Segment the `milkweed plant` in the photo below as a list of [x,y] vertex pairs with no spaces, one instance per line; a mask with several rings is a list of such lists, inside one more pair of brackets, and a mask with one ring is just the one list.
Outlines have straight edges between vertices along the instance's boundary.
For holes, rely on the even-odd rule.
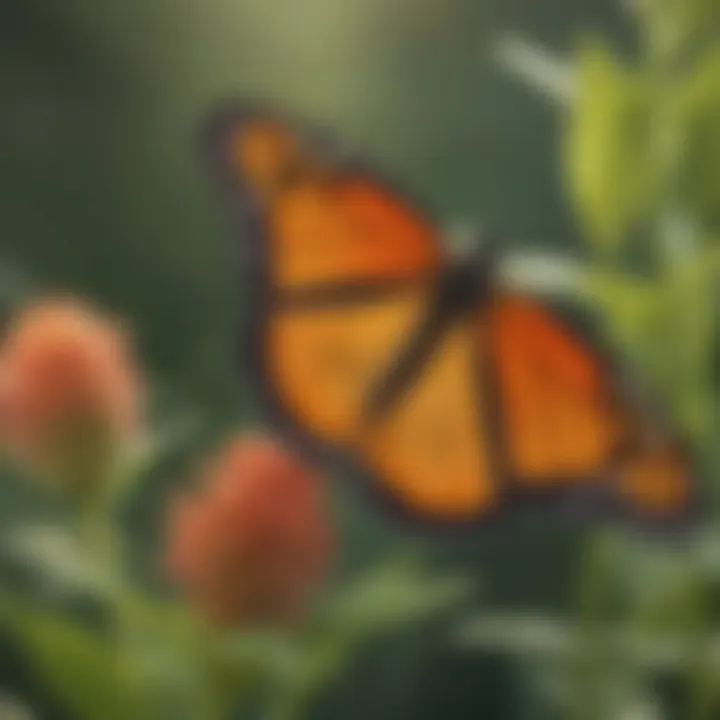
[[581,262],[572,265],[547,256],[538,266],[550,280],[551,289],[594,312],[616,350],[666,408],[676,428],[689,440],[695,475],[706,501],[703,521],[681,533],[663,538],[643,537],[626,529],[591,529],[582,566],[577,616],[561,619],[541,616],[532,611],[506,616],[481,615],[462,626],[458,641],[471,651],[492,648],[514,655],[538,698],[530,717],[659,720],[668,716],[697,720],[716,716],[720,708],[720,640],[716,594],[720,577],[720,540],[717,501],[720,479],[720,379],[718,354],[720,291],[720,4],[715,0],[639,0],[624,7],[637,32],[633,50],[624,52],[596,33],[584,34],[568,60],[521,37],[507,36],[497,44],[496,59],[511,77],[557,108],[562,124],[562,163],[567,203],[582,239]]
[[[0,430],[4,481],[26,487],[37,501],[36,522],[31,508],[14,521],[8,512],[3,523],[2,564],[5,580],[0,588],[0,623],[9,628],[43,686],[70,717],[80,720],[174,719],[219,720],[256,712],[273,720],[305,718],[315,695],[346,668],[363,642],[428,618],[461,600],[470,588],[464,580],[429,576],[418,553],[398,547],[356,577],[335,577],[340,542],[323,474],[304,463],[276,437],[243,429],[226,434],[166,497],[157,521],[159,541],[152,579],[138,577],[130,558],[156,552],[123,521],[123,507],[155,480],[155,470],[199,431],[198,422],[174,410],[166,420],[153,406],[152,385],[135,350],[130,328],[78,297],[36,294],[11,313],[0,343]],[[2,700],[1,717],[14,717],[35,699],[9,697]]]

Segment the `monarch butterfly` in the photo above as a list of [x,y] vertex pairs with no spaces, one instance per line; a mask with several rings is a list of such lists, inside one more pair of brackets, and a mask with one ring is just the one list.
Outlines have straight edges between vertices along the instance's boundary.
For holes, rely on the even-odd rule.
[[689,463],[678,439],[647,416],[621,385],[602,355],[541,302],[501,286],[488,255],[452,259],[429,217],[375,173],[339,156],[307,125],[265,109],[232,106],[221,111],[210,121],[208,135],[213,168],[237,214],[251,296],[251,324],[241,343],[247,369],[274,426],[311,449],[344,462],[389,507],[422,525],[462,527],[492,522],[512,510],[572,505],[665,522],[685,516],[693,502]]

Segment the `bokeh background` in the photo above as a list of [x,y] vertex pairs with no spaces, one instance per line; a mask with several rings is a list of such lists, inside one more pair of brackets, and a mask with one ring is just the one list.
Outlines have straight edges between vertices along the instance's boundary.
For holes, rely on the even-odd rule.
[[[129,505],[124,520],[134,538],[136,573],[150,575],[162,500],[186,459],[219,433],[249,418],[246,389],[235,368],[233,350],[245,291],[231,261],[236,237],[198,158],[197,130],[206,113],[227,97],[269,99],[337,130],[342,139],[426,200],[439,218],[497,229],[507,246],[573,251],[580,235],[561,183],[562,107],[540,100],[497,63],[496,43],[509,32],[529,37],[561,55],[571,50],[587,27],[601,31],[621,49],[630,45],[633,25],[622,5],[606,0],[110,0],[3,0],[0,10],[0,292],[3,312],[10,313],[17,298],[36,289],[66,289],[93,298],[128,321],[137,335],[162,411],[198,414],[201,429]],[[313,717],[390,719],[539,718],[541,706],[523,681],[522,665],[499,653],[452,645],[445,626],[419,628],[371,649],[321,697]],[[576,607],[581,545],[575,530],[548,522],[545,527],[495,533],[472,545],[440,552],[443,567],[457,566],[481,584],[483,607],[507,609],[531,607],[561,615]],[[42,719],[69,717],[64,707],[13,639],[10,627],[0,655],[0,683],[33,704]],[[347,567],[364,564],[403,534],[353,499],[343,498],[341,516]],[[2,517],[17,522],[29,502],[17,488],[3,488]]]
[[559,50],[570,49],[583,27],[609,28],[617,37],[629,23],[614,2],[521,2],[409,0],[278,2],[154,2],[54,3],[8,1],[2,8],[2,250],[40,282],[87,291],[134,320],[157,372],[203,399],[237,410],[237,386],[227,344],[241,289],[226,268],[233,240],[197,162],[196,130],[204,114],[225,97],[271,98],[339,131],[343,139],[426,197],[442,216],[495,225],[515,241],[563,245],[574,243],[574,231],[562,201],[558,173],[558,144],[562,130],[557,113],[506,77],[492,60],[492,43],[502,31],[520,31]]

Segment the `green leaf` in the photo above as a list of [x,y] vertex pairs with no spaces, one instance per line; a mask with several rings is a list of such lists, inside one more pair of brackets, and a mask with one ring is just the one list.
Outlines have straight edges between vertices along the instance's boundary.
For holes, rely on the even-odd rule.
[[557,57],[550,51],[520,37],[514,36],[506,36],[500,38],[495,47],[495,58],[499,65],[544,97],[561,104],[569,102],[573,95],[573,83],[572,70],[562,59]]
[[267,631],[269,632],[247,632],[221,640],[216,650],[215,656],[218,663],[224,667],[233,669],[233,674],[242,678],[255,677],[271,678],[281,683],[294,682],[306,665],[306,659],[296,639],[287,634]]
[[688,209],[705,225],[714,228],[720,227],[720,81],[720,51],[715,47],[701,59],[685,81],[680,93],[680,108],[684,137],[684,149],[680,171],[679,186]]
[[625,702],[621,708],[619,708],[614,716],[615,720],[662,720],[665,716],[661,705],[656,697],[639,692],[636,696],[629,695],[625,698]]
[[551,253],[528,248],[505,252],[498,269],[503,282],[513,289],[532,294],[577,300],[587,295],[588,275],[590,270],[581,263],[560,253]]
[[482,614],[475,618],[463,620],[453,635],[452,642],[458,647],[465,650],[480,649],[491,651],[502,651],[527,657],[564,658],[570,654],[577,640],[578,631],[575,623],[554,618],[522,613],[514,613],[506,615],[492,615]]
[[667,387],[671,390],[677,416],[690,436],[700,444],[707,443],[711,437],[714,406],[712,387],[712,344],[714,339],[716,312],[714,305],[714,296],[716,285],[716,274],[705,253],[697,250],[676,258],[668,270],[664,291],[662,296],[664,313],[669,326],[665,336],[673,338],[673,342],[666,355],[673,361],[668,373]]
[[423,569],[417,557],[402,555],[371,571],[346,587],[323,607],[313,634],[309,639],[308,674],[304,684],[312,688],[318,687],[343,670],[363,642],[402,630],[453,606],[469,596],[471,584],[467,579],[430,576]]
[[404,555],[374,569],[364,576],[346,586],[319,608],[315,620],[297,639],[296,649],[288,653],[287,645],[267,647],[280,662],[275,662],[275,667],[285,666],[287,672],[275,677],[276,683],[271,699],[270,716],[274,720],[293,720],[300,718],[312,696],[344,670],[365,641],[405,628],[455,604],[467,596],[470,588],[468,581],[430,577],[423,570],[417,559]]
[[111,646],[106,640],[71,622],[3,595],[0,599],[0,617],[11,627],[28,651],[41,678],[78,720],[126,720],[130,718],[155,720],[148,697],[132,667],[122,664]]
[[640,20],[646,46],[654,58],[667,62],[680,59],[686,59],[704,45],[716,40],[720,10],[719,0],[632,0]]
[[642,216],[647,209],[654,193],[655,181],[650,161],[650,111],[649,94],[639,76],[632,74],[621,66],[611,51],[597,40],[584,45],[578,54],[575,98],[569,113],[565,160],[566,180],[569,193],[577,214],[590,240],[599,248],[606,250],[616,249],[626,233]]
[[686,631],[692,612],[692,599],[697,579],[696,570],[685,555],[643,543],[626,546],[623,556],[619,584],[635,614],[636,629],[654,634]]
[[[586,274],[586,293],[599,307],[606,327],[615,347],[629,359],[651,390],[673,414],[678,426],[684,428],[688,436],[701,444],[708,440],[712,422],[712,346],[716,313],[713,296],[718,276],[716,253],[713,249],[693,248],[686,252],[678,253],[660,280],[653,281],[628,274],[598,272]],[[674,339],[668,346],[668,338]]]
[[468,595],[471,585],[468,580],[460,578],[440,578],[426,574],[416,559],[412,557],[403,556],[390,561],[357,580],[332,600],[324,610],[325,618],[324,622],[338,632],[345,635],[361,636],[396,629],[424,618],[456,603]]
[[589,272],[585,276],[585,294],[600,311],[604,326],[614,347],[632,363],[642,376],[646,378],[654,385],[657,374],[658,355],[657,350],[657,338],[667,336],[662,334],[661,319],[662,306],[658,301],[661,295],[654,283],[629,273]]
[[0,717],[3,720],[34,720],[35,716],[29,707],[26,706],[23,702],[16,698],[2,692],[0,695]]
[[[473,619],[467,619],[457,629],[451,640],[454,647],[465,652],[500,652],[544,662],[567,661],[574,657],[583,638],[583,632],[577,622],[520,612],[495,615],[485,614]],[[608,646],[616,656],[624,658],[631,666],[652,671],[666,672],[686,669],[693,663],[692,642],[686,627],[668,628],[655,628],[653,632],[634,623],[606,623],[603,630]],[[712,667],[720,673],[720,636],[713,635],[707,638],[712,650],[711,659]]]
[[77,541],[77,537],[66,528],[58,525],[22,525],[14,529],[10,529],[5,537],[5,547],[11,556],[38,571],[42,577],[44,589],[49,588],[57,594],[65,595],[85,592],[101,596],[107,596],[116,588],[110,573],[94,558],[89,556],[85,548]]

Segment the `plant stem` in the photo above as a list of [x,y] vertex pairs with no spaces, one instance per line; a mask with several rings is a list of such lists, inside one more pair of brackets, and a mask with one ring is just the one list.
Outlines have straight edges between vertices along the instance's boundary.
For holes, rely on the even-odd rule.
[[[114,508],[102,498],[96,498],[91,502],[83,503],[78,508],[78,533],[82,544],[90,556],[105,575],[107,580],[107,600],[111,606],[110,624],[115,655],[116,672],[126,674],[140,671],[137,662],[138,644],[146,641],[145,635],[149,627],[143,603],[129,583],[125,571],[122,535],[113,514]],[[161,699],[147,688],[146,701],[152,709],[152,717],[161,718],[167,715]],[[136,680],[147,683],[138,675]]]
[[[663,180],[659,198],[659,212],[655,239],[658,258],[657,282],[661,293],[666,292],[676,300],[667,309],[668,335],[688,331],[704,335],[711,332],[698,318],[699,307],[714,302],[712,284],[696,274],[689,281],[681,275],[686,268],[677,265],[692,264],[698,251],[698,228],[694,227],[683,205],[680,182],[685,134],[678,124],[679,117],[676,106],[677,85],[688,76],[680,67],[684,58],[693,50],[691,41],[682,35],[672,38],[673,28],[681,22],[684,6],[679,3],[670,10],[657,10],[653,18],[649,18],[645,29],[649,47],[646,60],[650,77],[655,86],[655,137],[658,161],[658,174]],[[707,436],[717,429],[717,401],[712,399],[712,364],[705,355],[710,349],[698,337],[697,342],[670,344],[657,348],[660,353],[671,353],[671,368],[678,374],[669,375],[667,381],[694,410],[693,403],[700,403],[701,418],[691,418],[689,412],[683,412],[684,418],[696,433],[697,444],[710,447],[710,455],[715,454],[713,438]],[[715,683],[709,659],[709,637],[712,626],[709,590],[705,576],[699,571],[694,573],[688,601],[688,632],[691,654],[688,718],[706,720],[712,715]],[[716,458],[706,457],[709,477],[717,469]],[[718,513],[717,492],[713,498],[714,516]],[[676,409],[687,411],[687,406],[683,407],[676,401]]]
[[575,667],[575,702],[572,715],[579,720],[599,720],[602,716],[603,692],[608,648],[604,642],[611,581],[615,539],[610,530],[602,529],[593,532],[586,541],[586,548],[583,560],[580,594],[580,634]]
[[126,549],[123,535],[115,514],[116,509],[110,501],[109,496],[101,496],[80,506],[78,516],[79,533],[81,541],[90,555],[106,573],[114,607],[113,624],[118,641],[128,641],[142,636],[148,620],[143,610],[143,603],[127,576],[125,555]]
[[270,705],[267,715],[266,720],[302,720],[309,702],[309,694],[306,688],[298,688],[293,691],[285,688]]

